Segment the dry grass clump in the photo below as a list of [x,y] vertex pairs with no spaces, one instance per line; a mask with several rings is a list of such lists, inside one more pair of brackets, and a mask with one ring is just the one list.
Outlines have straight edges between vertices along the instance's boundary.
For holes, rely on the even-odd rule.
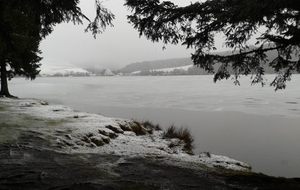
[[[142,135],[153,134],[153,131],[160,130],[161,130],[160,126],[158,125],[154,125],[152,122],[148,121],[144,121],[142,122],[134,120],[133,121],[130,126],[131,131],[133,131],[137,136]],[[125,128],[120,127],[124,130],[123,128]]]
[[131,126],[127,124],[123,124],[119,123],[120,128],[124,131],[132,131]]
[[192,153],[193,147],[193,142],[194,140],[190,132],[187,128],[177,128],[173,125],[171,125],[166,131],[163,136],[165,138],[166,138],[170,139],[175,138],[179,139],[184,142],[184,150],[189,153]]
[[152,130],[158,131],[162,130],[159,124],[156,124],[156,125],[151,122],[147,120],[143,122],[142,121],[142,125],[146,128]]
[[145,135],[149,132],[143,127],[143,126],[140,122],[134,121],[133,122],[131,126],[132,131],[138,136]]

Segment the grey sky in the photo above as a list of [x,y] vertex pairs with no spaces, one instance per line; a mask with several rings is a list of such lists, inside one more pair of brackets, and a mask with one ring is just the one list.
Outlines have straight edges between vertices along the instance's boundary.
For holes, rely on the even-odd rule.
[[[148,60],[166,59],[171,58],[188,57],[192,51],[182,46],[167,46],[166,50],[162,51],[163,43],[153,43],[144,37],[139,37],[137,31],[126,21],[126,16],[129,12],[127,8],[123,6],[125,0],[104,0],[103,4],[113,12],[116,16],[113,28],[109,28],[102,34],[98,35],[97,39],[94,39],[90,33],[85,33],[84,30],[85,26],[79,25],[75,26],[71,23],[67,24],[63,24],[56,26],[54,32],[43,41],[41,47],[43,53],[42,55],[44,58],[42,62],[45,66],[71,64],[82,66],[94,65],[100,67],[109,67],[114,68],[124,66],[130,63]],[[94,4],[94,0],[82,0],[80,5],[84,13],[93,18],[95,10]],[[172,0],[172,1],[181,5],[188,4],[192,1],[176,0]]]

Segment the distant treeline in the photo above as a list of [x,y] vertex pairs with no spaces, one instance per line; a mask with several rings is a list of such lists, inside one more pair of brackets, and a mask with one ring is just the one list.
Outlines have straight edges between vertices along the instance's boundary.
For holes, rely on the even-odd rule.
[[117,71],[120,73],[131,73],[136,71],[140,71],[145,72],[156,69],[170,68],[184,66],[193,64],[190,58],[180,58],[176,59],[159,60],[153,61],[147,61],[135,63],[130,64],[119,70]]
[[209,74],[209,73],[202,69],[194,66],[192,66],[186,70],[182,69],[175,69],[171,71],[158,71],[152,70],[142,71],[138,73],[134,74],[136,75],[143,76],[160,76],[177,75],[205,75]]
[[[175,67],[180,67],[189,65],[193,65],[192,59],[188,58],[179,58],[177,59],[171,59],[161,60],[151,61],[147,61],[136,63],[132,63],[117,71],[117,73],[122,73],[126,75],[135,72],[134,75],[143,75],[141,76],[148,75],[158,76],[173,75],[206,75],[209,73],[208,72],[198,67],[191,67],[187,69],[178,69]],[[265,74],[272,74],[276,73],[272,67],[270,67],[268,63],[263,65],[264,71],[265,69]],[[277,56],[277,52],[275,51],[271,51],[267,53],[268,60],[274,60]],[[169,71],[159,71],[159,69],[164,69],[167,68],[174,68],[173,70]],[[220,55],[227,55],[231,53],[227,51],[225,52],[217,53]],[[214,66],[216,71],[220,65],[221,64],[215,64]],[[233,70],[229,70],[230,74],[234,73]]]

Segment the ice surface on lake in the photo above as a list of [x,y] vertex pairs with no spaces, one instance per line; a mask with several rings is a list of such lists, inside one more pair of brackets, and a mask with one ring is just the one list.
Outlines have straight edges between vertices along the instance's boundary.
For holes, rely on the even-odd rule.
[[[251,86],[249,77],[241,78],[241,86],[235,86],[231,80],[213,83],[212,76],[192,76],[148,77],[101,77],[79,78],[39,78],[33,82],[25,82],[21,79],[14,80],[12,84],[13,94],[25,97],[35,97],[49,99],[58,99],[64,103],[73,101],[79,97],[82,104],[94,102],[102,106],[112,107],[149,108],[169,108],[199,111],[235,111],[258,114],[269,115],[300,116],[300,75],[293,75],[291,83],[289,82],[286,90],[274,92],[272,87],[266,86],[263,88],[259,85]],[[275,77],[269,74],[266,79],[270,82]]]

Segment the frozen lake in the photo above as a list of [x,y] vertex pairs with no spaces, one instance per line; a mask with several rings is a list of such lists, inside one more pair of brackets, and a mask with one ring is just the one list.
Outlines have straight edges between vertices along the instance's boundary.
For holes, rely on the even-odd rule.
[[[247,162],[253,166],[253,170],[277,176],[300,177],[300,75],[294,75],[286,90],[275,92],[273,88],[267,86],[263,88],[259,85],[251,86],[248,78],[241,78],[241,86],[234,86],[231,80],[213,83],[212,76],[179,76],[157,77],[97,77],[77,78],[73,77],[67,78],[38,78],[32,82],[21,79],[15,79],[10,83],[11,93],[22,98],[35,98],[47,100],[52,103],[68,105],[78,110],[103,114],[102,115],[126,118],[132,118],[140,120],[148,120],[167,126],[173,124],[190,128],[195,139],[196,152],[206,151],[226,155]],[[275,76],[267,76],[270,80]]]

